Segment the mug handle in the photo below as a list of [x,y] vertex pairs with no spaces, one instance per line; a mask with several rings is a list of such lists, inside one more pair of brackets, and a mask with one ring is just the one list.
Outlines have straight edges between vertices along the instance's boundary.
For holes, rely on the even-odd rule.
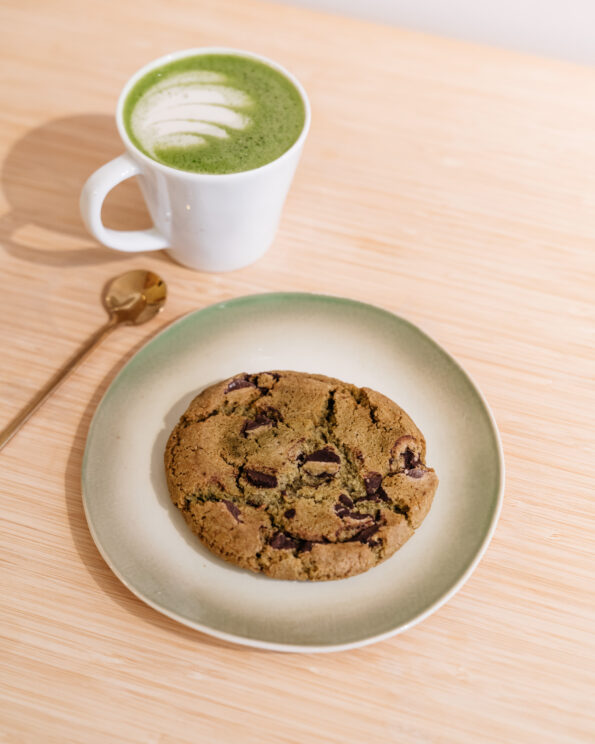
[[143,230],[117,230],[106,228],[101,220],[101,213],[102,205],[108,193],[121,182],[140,173],[141,169],[129,155],[123,154],[103,166],[90,176],[83,188],[80,199],[80,209],[83,220],[90,233],[101,243],[110,248],[126,252],[135,252],[156,250],[168,247],[168,243],[164,236],[155,228]]

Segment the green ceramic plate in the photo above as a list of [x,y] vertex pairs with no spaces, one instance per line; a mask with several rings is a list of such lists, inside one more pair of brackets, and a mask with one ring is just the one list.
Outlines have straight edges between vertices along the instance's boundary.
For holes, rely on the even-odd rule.
[[[460,366],[427,335],[407,321],[377,307],[335,297],[293,293],[278,293],[237,298],[190,314],[167,328],[141,349],[116,377],[98,407],[89,431],[82,473],[84,507],[93,539],[112,570],[133,593],[160,612],[205,633],[247,645],[287,651],[332,651],[364,645],[403,631],[435,611],[463,585],[485,550],[497,522],[503,491],[503,460],[498,431],[484,398]],[[321,373],[381,391],[403,406],[427,437],[428,461],[436,470],[441,482],[429,515],[411,540],[388,561],[359,576],[333,582],[307,583],[272,580],[237,568],[215,557],[193,536],[169,499],[163,468],[163,452],[169,433],[191,400],[204,387],[241,371],[252,372],[278,368]]]

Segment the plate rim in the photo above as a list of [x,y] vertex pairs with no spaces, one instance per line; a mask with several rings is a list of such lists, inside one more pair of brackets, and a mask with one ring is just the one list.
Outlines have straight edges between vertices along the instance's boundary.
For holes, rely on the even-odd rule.
[[[406,318],[379,305],[339,295],[311,292],[288,291],[254,293],[216,302],[190,311],[174,320],[148,339],[118,370],[97,404],[87,431],[81,469],[81,494],[86,522],[95,546],[110,569],[123,585],[135,596],[151,608],[185,626],[227,642],[261,650],[296,653],[330,653],[364,647],[398,635],[421,623],[448,602],[467,582],[483,557],[494,535],[502,509],[505,487],[505,464],[503,447],[499,430],[492,410],[482,391],[472,376],[450,352],[419,326]],[[445,355],[470,384],[484,408],[496,444],[499,486],[495,505],[488,528],[476,553],[460,577],[424,611],[411,620],[381,633],[340,644],[302,644],[273,642],[227,632],[182,616],[147,597],[133,586],[116,567],[103,547],[95,531],[88,509],[85,488],[85,478],[92,434],[98,419],[98,415],[114,386],[129,366],[151,345],[164,335],[193,316],[224,309],[229,306],[266,299],[293,300],[305,299],[333,301],[371,310],[391,320],[396,319],[420,334],[423,338]]]

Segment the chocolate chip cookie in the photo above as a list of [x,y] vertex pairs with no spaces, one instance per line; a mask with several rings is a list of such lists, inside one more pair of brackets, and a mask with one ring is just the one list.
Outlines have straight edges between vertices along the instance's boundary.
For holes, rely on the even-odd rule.
[[170,436],[165,453],[165,466],[171,498],[194,533],[217,555],[240,566],[279,579],[316,580],[340,579],[365,571],[389,557],[409,539],[429,511],[438,482],[435,472],[425,464],[425,439],[408,415],[390,399],[368,388],[359,388],[329,377],[288,371],[275,371],[256,374],[241,374],[205,389],[191,403]]

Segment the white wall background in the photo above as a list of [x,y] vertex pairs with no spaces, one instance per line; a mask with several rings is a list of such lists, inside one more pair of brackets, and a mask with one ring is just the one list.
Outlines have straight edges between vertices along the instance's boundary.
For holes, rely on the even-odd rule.
[[590,64],[595,63],[595,0],[280,0],[289,4],[302,5],[326,11],[350,15],[412,29],[549,56]]

